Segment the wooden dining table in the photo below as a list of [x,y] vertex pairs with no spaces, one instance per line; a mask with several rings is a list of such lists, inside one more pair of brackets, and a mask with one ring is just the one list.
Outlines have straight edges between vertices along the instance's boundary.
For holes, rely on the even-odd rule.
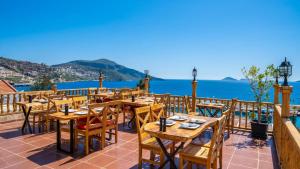
[[104,93],[91,94],[87,95],[90,97],[94,97],[95,99],[95,97],[106,98],[110,98],[114,97],[115,93],[113,92],[102,92]]
[[147,97],[141,96],[143,97],[136,97],[133,103],[132,98],[130,98],[122,100],[122,104],[128,106],[132,107],[131,108],[132,116],[128,123],[128,127],[131,128],[133,128],[135,119],[136,114],[135,116],[135,114],[134,109],[138,107],[149,106],[153,105],[154,103],[154,97]]
[[[74,153],[74,142],[75,138],[74,131],[74,121],[83,118],[87,118],[88,112],[88,110],[85,110],[75,109],[75,112],[69,112],[66,116],[64,112],[58,112],[50,114],[49,113],[50,118],[56,120],[57,128],[56,134],[57,134],[56,138],[57,150],[67,153],[72,154]],[[70,133],[70,146],[69,151],[65,150],[64,151],[61,147],[61,134],[60,125],[60,121],[69,121]],[[78,111],[87,113],[86,114],[78,115],[74,113],[76,112],[80,112]]]
[[29,118],[30,113],[32,113],[34,111],[38,111],[42,112],[46,110],[46,105],[49,103],[46,101],[41,101],[37,100],[39,101],[33,101],[32,103],[26,102],[17,102],[16,104],[22,108],[22,111],[24,115],[24,121],[21,130],[23,135],[25,133],[26,125],[31,135],[32,133],[32,129],[30,125]]
[[212,103],[198,103],[200,104],[196,104],[197,108],[199,109],[200,113],[202,116],[206,116],[206,113],[204,112],[208,112],[210,117],[215,117],[219,114],[217,113],[222,113],[226,106],[224,105],[226,104]]
[[[167,158],[164,162],[160,168],[164,168],[165,165],[169,162],[170,162],[170,167],[173,168],[177,168],[174,160],[175,156],[180,149],[182,149],[185,143],[195,138],[205,131],[205,126],[209,125],[217,120],[217,118],[211,117],[198,116],[183,114],[174,114],[176,115],[183,116],[187,116],[188,119],[183,121],[177,121],[174,125],[167,127],[166,131],[164,132],[160,131],[160,128],[157,122],[152,122],[145,125],[144,130],[146,132],[151,135],[151,136],[156,138],[157,141],[164,153]],[[181,123],[188,122],[190,118],[205,120],[205,122],[201,124],[198,128],[194,129],[185,129],[180,127]],[[164,145],[162,141],[162,139],[170,140],[176,142],[180,142],[180,146],[177,147],[173,153],[169,153]]]

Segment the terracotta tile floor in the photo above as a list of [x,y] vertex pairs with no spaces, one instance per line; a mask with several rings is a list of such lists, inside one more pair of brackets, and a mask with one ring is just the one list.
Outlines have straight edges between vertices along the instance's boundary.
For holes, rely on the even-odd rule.
[[[127,128],[123,128],[121,124],[120,125],[119,139],[116,145],[112,139],[112,142],[103,150],[99,150],[99,145],[97,141],[94,141],[94,147],[95,151],[90,153],[88,156],[84,156],[83,145],[79,144],[78,151],[72,156],[56,151],[56,134],[55,132],[43,134],[30,134],[22,135],[20,129],[22,122],[17,120],[16,122],[0,123],[0,168],[18,169],[33,168],[74,168],[79,169],[92,168],[123,169],[130,168],[132,169],[137,168],[138,154],[138,149],[137,134],[133,131]],[[268,169],[277,168],[277,159],[273,141],[271,137],[264,141],[256,141],[250,138],[249,133],[245,132],[235,132],[228,140],[227,138],[224,145],[223,164],[223,168],[228,169],[255,169]],[[149,168],[149,164],[143,164],[144,168]],[[62,136],[68,138],[67,133]]]

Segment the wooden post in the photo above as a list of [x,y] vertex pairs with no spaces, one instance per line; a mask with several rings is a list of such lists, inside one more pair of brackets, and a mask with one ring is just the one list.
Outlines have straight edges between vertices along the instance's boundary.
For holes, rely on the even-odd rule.
[[149,78],[147,77],[145,77],[144,81],[145,93],[148,94],[149,92]]
[[103,78],[101,74],[99,77],[99,88],[103,88]]
[[198,81],[194,80],[192,82],[192,112],[196,112],[196,96],[197,82]]
[[57,85],[56,84],[52,84],[51,89],[54,93],[55,95],[57,92]]
[[279,94],[280,86],[277,84],[275,84],[273,85],[274,89],[274,105],[277,104],[279,104]]
[[292,91],[293,87],[291,86],[281,86],[282,98],[282,117],[289,118],[290,114],[290,95]]

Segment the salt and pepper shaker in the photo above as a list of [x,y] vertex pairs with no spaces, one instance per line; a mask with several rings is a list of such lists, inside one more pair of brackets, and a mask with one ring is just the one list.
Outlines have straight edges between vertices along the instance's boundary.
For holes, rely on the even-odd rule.
[[131,96],[132,102],[135,102],[135,96],[133,95]]
[[160,117],[160,131],[165,132],[166,132],[166,118],[164,117]]
[[166,132],[166,119],[167,118],[163,117],[163,132]]
[[163,131],[163,119],[164,118],[160,117],[160,124],[159,122],[160,126],[160,131]]
[[69,107],[67,103],[65,106],[65,115],[68,115],[69,113]]

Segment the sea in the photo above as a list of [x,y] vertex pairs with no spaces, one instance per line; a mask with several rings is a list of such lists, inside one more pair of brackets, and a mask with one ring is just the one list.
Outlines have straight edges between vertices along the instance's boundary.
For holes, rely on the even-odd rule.
[[[229,99],[236,98],[240,100],[252,101],[255,100],[249,85],[247,81],[215,80],[198,80],[197,91],[197,97],[205,97],[216,98]],[[168,93],[172,95],[184,96],[185,95],[191,95],[192,91],[192,80],[151,80],[150,83],[150,92],[159,94]],[[67,82],[57,83],[57,89],[71,89],[80,88],[99,87],[99,81],[77,81],[75,82]],[[102,86],[109,88],[132,88],[137,86],[138,81],[104,81]],[[300,104],[300,82],[290,82],[289,85],[293,86],[293,91],[291,97],[291,104]],[[272,87],[269,92],[269,99],[264,101],[273,102],[273,97],[274,95]],[[29,91],[31,87],[17,87],[17,91]],[[300,116],[298,116],[294,121],[298,129],[300,129]]]

